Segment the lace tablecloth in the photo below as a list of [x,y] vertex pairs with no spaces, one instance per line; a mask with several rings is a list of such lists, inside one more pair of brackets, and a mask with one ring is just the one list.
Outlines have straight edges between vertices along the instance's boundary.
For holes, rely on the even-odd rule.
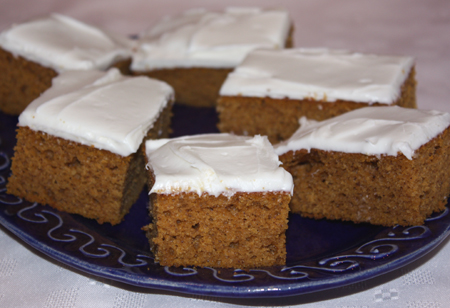
[[[410,55],[415,57],[418,83],[417,94],[419,108],[450,111],[448,99],[450,95],[450,2],[443,0],[423,1],[419,0],[343,1],[322,0],[238,1],[182,1],[178,0],[142,2],[137,0],[90,0],[68,1],[44,0],[37,1],[15,0],[2,0],[0,4],[0,31],[12,24],[38,15],[56,11],[107,29],[125,34],[135,34],[146,28],[163,15],[175,14],[192,7],[221,8],[225,6],[247,6],[258,5],[266,7],[282,6],[290,10],[295,23],[295,47],[324,47],[346,49],[368,53]],[[269,306],[333,307],[340,308],[387,307],[427,308],[448,307],[450,302],[450,244],[448,239],[427,255],[404,267],[372,279],[322,292],[297,296],[265,299],[234,299],[193,296],[149,289],[141,289],[88,275],[53,260],[29,247],[1,226],[0,236],[0,307],[205,307],[232,307],[236,305]]]

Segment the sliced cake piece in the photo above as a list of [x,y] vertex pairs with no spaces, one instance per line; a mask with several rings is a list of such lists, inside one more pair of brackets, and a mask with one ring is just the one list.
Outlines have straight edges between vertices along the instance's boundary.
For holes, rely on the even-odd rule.
[[287,11],[279,9],[241,8],[228,8],[223,11],[208,11],[204,9],[195,9],[187,11],[180,15],[171,17],[167,16],[147,31],[139,36],[137,52],[133,55],[132,70],[135,74],[144,74],[165,81],[175,88],[177,103],[200,107],[215,107],[218,96],[219,90],[228,73],[241,62],[248,52],[257,48],[270,48],[279,49],[292,46],[292,36],[293,26]]
[[447,113],[395,107],[368,107],[355,110],[334,118],[319,122],[302,118],[299,130],[289,139],[275,146],[285,169],[293,175],[295,184],[294,195],[291,202],[291,210],[304,216],[315,218],[337,219],[359,223],[366,222],[377,225],[392,226],[399,224],[405,226],[423,224],[426,218],[434,212],[443,211],[450,191],[450,179],[448,175],[448,164],[450,157],[450,115]]
[[123,77],[117,69],[113,68],[106,72],[96,71],[65,71],[54,79],[52,87],[30,104],[20,116],[17,132],[17,142],[11,168],[12,173],[7,184],[7,192],[31,201],[49,205],[59,210],[82,215],[88,218],[96,219],[99,223],[108,222],[112,224],[119,223],[137,198],[146,182],[144,157],[142,148],[144,139],[151,138],[168,137],[170,124],[171,108],[173,101],[173,89],[165,83],[145,77]]
[[299,119],[303,116],[320,121],[359,108],[369,106],[387,106],[398,105],[403,107],[416,108],[416,88],[414,64],[413,58],[353,53],[345,51],[322,49],[288,49],[284,50],[255,50],[229,75],[221,88],[217,108],[219,115],[218,129],[222,132],[231,132],[241,135],[267,135],[273,144],[290,137],[299,127]]
[[150,140],[146,142],[146,156],[148,161],[150,196],[150,212],[154,222],[145,228],[157,262],[165,266],[209,266],[227,268],[245,268],[278,265],[283,265],[286,261],[286,243],[285,232],[287,228],[289,206],[293,185],[291,175],[279,166],[279,161],[266,137],[257,136],[253,138],[223,134],[206,134],[172,139]]
[[13,25],[0,34],[0,110],[8,114],[19,115],[31,101],[35,99],[43,92],[51,86],[51,79],[66,70],[105,70],[113,66],[118,67],[124,73],[129,73],[129,67],[131,60],[131,44],[127,38],[111,34],[63,15],[57,14],[50,15],[38,18],[22,23]]

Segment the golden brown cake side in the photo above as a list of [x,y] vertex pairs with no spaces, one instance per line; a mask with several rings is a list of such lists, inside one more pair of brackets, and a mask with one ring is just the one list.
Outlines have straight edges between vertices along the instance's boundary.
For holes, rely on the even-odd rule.
[[418,149],[412,160],[408,160],[404,155],[392,156],[383,155],[379,157],[371,155],[353,154],[312,149],[310,153],[305,150],[291,151],[279,156],[284,168],[294,176],[294,194],[291,201],[291,211],[306,217],[318,219],[324,218],[351,221],[358,223],[366,222],[377,225],[392,226],[397,224],[405,226],[423,224],[425,219],[434,212],[442,211],[445,207],[447,197],[450,193],[450,179],[447,173],[447,168],[450,157],[450,128],[447,128],[444,132]]
[[130,68],[132,60],[133,59],[130,58],[126,59],[120,60],[112,64],[111,67],[115,67],[116,68],[124,75],[131,75],[131,71]]
[[[120,223],[131,207],[135,203],[146,182],[145,164],[143,150],[139,150],[135,153],[125,157],[113,153],[60,138],[38,131],[34,131],[26,127],[19,127],[17,131],[17,143],[14,149],[11,170],[12,174],[8,180],[7,192],[33,202],[50,205],[58,210],[81,215],[85,217],[95,219],[100,223],[108,222],[113,225]],[[170,124],[171,104],[167,106],[146,137],[154,139],[167,136]]]
[[51,86],[53,77],[57,76],[57,72],[52,69],[31,61],[29,61],[20,56],[15,56],[4,49],[0,48],[0,111],[12,115],[19,115],[31,101],[35,99],[43,92]]
[[[218,129],[222,132],[228,132],[240,135],[247,135],[252,136],[258,134],[267,135],[270,141],[274,144],[287,139],[299,128],[299,119],[304,116],[310,119],[321,121],[344,113],[355,109],[369,106],[369,103],[365,103],[341,100],[337,100],[334,102],[328,102],[311,99],[306,99],[300,100],[284,98],[285,99],[276,99],[268,97],[222,96],[218,99],[217,108],[219,118]],[[416,101],[416,88],[415,71],[413,67],[401,88],[401,95],[391,106],[397,105],[402,107],[417,108]],[[386,106],[386,104],[376,103],[371,104],[371,106]]]
[[191,68],[158,69],[146,72],[134,72],[134,75],[145,75],[166,82],[174,88],[176,95],[176,102],[180,104],[188,105],[196,107],[213,107],[218,97],[218,94],[221,86],[228,74],[233,69],[221,68],[206,68],[194,67]]
[[156,121],[153,124],[152,128],[148,132],[144,140],[144,141],[150,139],[169,138],[169,135],[172,133],[171,124],[173,114],[172,109],[174,102],[173,100],[168,101],[166,106],[160,114]]
[[11,168],[12,174],[8,181],[7,188],[8,193],[24,198],[29,201],[47,204],[61,211],[79,214],[85,217],[96,219],[99,223],[108,222],[115,224],[119,223],[134,200],[128,201],[128,205],[123,203],[124,199],[130,199],[123,195],[127,181],[133,181],[140,182],[141,190],[144,184],[142,171],[139,176],[133,175],[130,179],[131,170],[139,169],[135,165],[139,164],[140,156],[135,154],[124,158],[119,155],[92,147],[86,146],[24,127],[20,127],[17,131],[17,142]]
[[237,193],[230,197],[221,195],[217,197],[204,193],[200,197],[196,192],[169,195],[163,194],[152,194],[151,216],[153,216],[153,223],[145,228],[155,255],[155,260],[164,266],[208,266],[226,268],[250,268],[286,264],[285,232],[287,228],[290,195],[284,192],[258,193]]
[[294,30],[295,28],[293,24],[291,24],[287,38],[285,42],[285,44],[284,48],[293,48],[294,46],[294,40],[293,36]]

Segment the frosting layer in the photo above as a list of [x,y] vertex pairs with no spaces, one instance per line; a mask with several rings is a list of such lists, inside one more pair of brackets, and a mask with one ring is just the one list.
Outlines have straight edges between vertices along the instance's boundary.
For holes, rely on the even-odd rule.
[[413,159],[414,151],[418,149],[444,131],[450,124],[450,114],[433,110],[428,111],[391,106],[393,107],[369,107],[357,109],[336,117],[321,122],[309,120],[304,117],[300,119],[300,127],[292,137],[274,146],[276,153],[281,155],[290,151],[305,149],[309,151],[313,148],[322,150],[352,153],[360,153],[368,155],[383,155],[396,156],[399,152],[409,159]]
[[166,83],[145,77],[124,77],[117,69],[113,68],[106,72],[98,71],[66,71],[54,78],[52,87],[46,91],[29,105],[19,117],[19,125],[24,126],[56,136],[100,149],[104,149],[123,156],[127,156],[137,151],[149,129],[153,127],[155,121],[165,106],[174,98],[173,89]]
[[245,96],[299,99],[312,99],[332,102],[339,99],[358,102],[391,104],[400,96],[401,86],[406,79],[414,63],[413,58],[406,57],[383,56],[355,53],[351,53],[347,51],[322,49],[287,49],[283,50],[256,50],[250,53],[240,65],[233,72],[229,74],[220,91],[221,96]]
[[259,136],[251,137],[238,136],[227,134],[206,134],[169,139],[151,140],[146,141],[146,153],[148,161],[147,167],[152,169],[155,175],[155,182],[150,193],[170,194],[184,192],[197,192],[200,196],[203,192],[217,196],[221,194],[230,196],[237,192],[259,192],[284,191],[292,194],[293,186],[292,176],[279,166],[280,162],[267,138]]
[[232,68],[242,61],[249,51],[259,48],[283,48],[289,33],[291,23],[288,13],[284,10],[265,10],[257,8],[229,8],[222,12],[212,12],[201,9],[190,10],[179,16],[165,18],[148,31],[140,35],[138,43],[139,47],[133,58],[132,70],[141,71],[162,68],[187,67],[215,67]]
[[18,55],[47,67],[53,68],[57,72],[69,70],[106,69],[119,60],[131,57],[131,41],[124,37],[108,34],[101,30],[66,16],[58,14],[52,14],[47,16],[20,24],[14,25],[0,34],[0,46],[4,49],[16,55]]

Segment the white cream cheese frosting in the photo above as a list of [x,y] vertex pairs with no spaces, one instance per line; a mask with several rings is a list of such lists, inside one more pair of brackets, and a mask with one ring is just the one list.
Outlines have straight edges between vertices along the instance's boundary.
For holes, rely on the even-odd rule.
[[258,135],[254,137],[237,136],[228,134],[204,134],[170,139],[148,140],[145,145],[148,162],[147,167],[151,169],[155,176],[155,182],[149,193],[169,194],[185,192],[195,192],[200,195],[205,192],[213,196],[223,195],[230,196],[237,192],[273,192],[282,191],[292,194],[293,188],[292,176],[281,167],[277,156],[267,138]]
[[307,120],[304,116],[300,120],[301,127],[288,139],[274,146],[276,153],[281,155],[291,151],[316,149],[349,153],[359,153],[369,155],[382,155],[397,156],[399,152],[409,159],[413,159],[415,151],[444,131],[450,124],[450,114],[433,110],[419,110],[394,106],[390,107],[368,107],[357,109],[324,121]]
[[149,129],[151,129],[161,112],[174,98],[173,89],[166,83],[146,77],[128,77],[121,75],[117,69],[113,68],[106,72],[100,71],[66,71],[54,78],[52,86],[26,108],[19,117],[19,126],[26,126],[33,130],[42,132],[86,145],[106,150],[123,156],[127,156],[137,151]]
[[13,25],[8,29],[0,33],[0,46],[11,53],[53,69],[58,72],[69,70],[108,69],[114,62],[131,57],[131,40],[121,36],[109,34],[99,29],[66,16],[55,13],[23,23]]
[[401,87],[414,64],[414,60],[410,57],[388,56],[354,53],[342,50],[334,50],[314,48],[310,49],[304,48],[300,49],[270,50],[254,50],[245,59],[233,72],[229,74],[220,91],[220,96],[243,96],[298,99],[312,99],[332,102],[339,99],[358,102],[392,104],[401,95]]
[[242,61],[248,52],[257,48],[283,48],[291,26],[291,22],[287,11],[279,9],[268,10],[257,8],[228,8],[221,12],[214,12],[203,9],[195,9],[187,11],[178,16],[164,18],[152,28],[139,36],[137,52],[133,55],[132,70],[137,71],[144,71],[163,68],[186,67],[199,67],[232,68]]

